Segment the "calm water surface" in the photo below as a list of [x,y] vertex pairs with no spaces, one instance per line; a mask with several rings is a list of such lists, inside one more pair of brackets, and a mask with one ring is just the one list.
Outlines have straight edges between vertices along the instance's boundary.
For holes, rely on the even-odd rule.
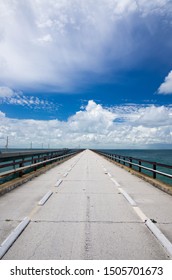
[[[154,162],[161,163],[172,166],[172,152],[171,148],[170,150],[136,150],[126,149],[116,150],[110,149],[112,150],[105,149],[104,150],[100,150],[102,151],[113,154],[115,154],[123,156],[127,156],[140,159]],[[157,179],[169,184],[172,185],[172,179],[165,177],[166,176],[157,175]],[[162,172],[167,173],[172,175],[172,168],[157,167],[157,171],[158,170]],[[142,172],[148,175],[152,176],[152,172],[147,172],[149,171],[142,170]],[[144,163],[145,166],[147,167],[152,168],[152,165]],[[139,168],[133,168],[137,170]]]

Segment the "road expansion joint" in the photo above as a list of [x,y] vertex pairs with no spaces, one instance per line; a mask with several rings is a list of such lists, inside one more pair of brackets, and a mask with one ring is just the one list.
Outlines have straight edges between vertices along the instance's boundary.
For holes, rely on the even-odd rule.
[[91,221],[83,220],[76,220],[74,221],[66,220],[67,221],[63,220],[59,221],[55,220],[31,220],[31,222],[29,222],[33,224],[40,223],[45,223],[50,224],[48,223],[57,224],[61,224],[65,223],[74,224],[82,223],[87,224],[142,224],[142,222],[140,221],[105,221],[89,220]]
[[8,222],[6,223],[11,222],[21,222],[23,220],[21,219],[12,219],[9,218],[5,219],[1,219],[0,222]]
[[83,196],[88,195],[102,195],[107,196],[116,194],[114,193],[116,192],[111,192],[107,193],[103,192],[92,192],[84,190],[77,192],[54,192],[54,194],[63,195],[67,195],[67,194],[71,196],[72,195],[85,195]]
[[[66,179],[62,182],[101,182],[104,180],[100,179]],[[108,182],[106,180],[103,181]]]
[[157,224],[160,225],[172,225],[172,222],[158,222],[157,220]]

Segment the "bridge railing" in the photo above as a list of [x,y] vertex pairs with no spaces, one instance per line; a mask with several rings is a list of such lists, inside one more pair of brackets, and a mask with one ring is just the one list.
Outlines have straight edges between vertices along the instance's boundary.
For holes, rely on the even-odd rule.
[[[106,153],[96,150],[93,151],[96,152],[116,162],[124,165],[141,173],[143,173],[147,175],[152,177],[154,179],[158,179],[162,181],[171,185],[172,173],[172,166],[161,163],[136,158],[132,157],[115,154]],[[168,178],[168,180],[164,180],[163,178]]]
[[[45,154],[45,153],[41,155],[40,154],[34,155],[28,157],[28,155],[20,157],[19,159],[19,156],[13,156],[13,161],[11,157],[10,159],[12,160],[7,161],[7,163],[2,162],[1,164],[0,162],[0,180],[1,184],[15,178],[20,177],[21,177],[27,173],[34,171],[37,171],[39,168],[44,167],[49,164],[56,162],[61,162],[67,158],[72,156],[78,153],[80,151],[77,151],[77,150],[72,152],[60,155],[61,156],[55,156],[56,154],[55,153],[49,154]],[[4,168],[9,170],[3,171],[2,171]]]

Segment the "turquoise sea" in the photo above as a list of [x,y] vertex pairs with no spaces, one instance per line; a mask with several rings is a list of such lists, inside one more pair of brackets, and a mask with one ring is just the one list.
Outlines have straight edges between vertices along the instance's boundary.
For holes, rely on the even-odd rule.
[[107,150],[109,149],[103,150],[103,149],[101,150],[109,153],[122,155],[126,156],[133,157],[140,159],[156,162],[167,164],[172,166],[172,150],[168,150],[164,149],[160,150],[150,150],[142,149],[144,150],[138,149],[117,149],[118,150],[113,149]]
[[[102,149],[101,151],[107,153],[105,152],[112,154],[116,154],[118,155],[131,157],[144,160],[155,162],[172,166],[172,151],[171,149],[169,150],[164,149],[160,150],[161,149],[156,150],[152,149],[153,150],[139,149],[108,149]],[[157,175],[157,179],[169,184],[172,185],[172,179],[159,175]],[[172,174],[172,168],[170,168],[158,167],[157,170],[170,174]],[[152,172],[142,171],[146,174],[152,176]],[[145,166],[148,167],[152,168],[152,165],[144,163]]]

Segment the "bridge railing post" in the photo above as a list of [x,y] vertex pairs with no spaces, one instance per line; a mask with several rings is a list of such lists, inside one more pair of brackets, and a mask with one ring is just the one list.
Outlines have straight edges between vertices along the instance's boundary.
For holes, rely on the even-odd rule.
[[[34,161],[34,165],[37,161],[37,160],[35,157]],[[37,170],[37,166],[35,166],[34,169],[35,172]]]
[[141,161],[139,161],[139,166],[140,164],[139,168],[139,172],[141,172]]
[[156,178],[156,162],[154,162],[153,165],[153,169],[154,171],[155,170],[154,172],[153,170],[153,175],[153,179],[157,179]]
[[[20,168],[24,166],[24,162],[23,164],[24,159],[23,158],[21,163],[20,161],[19,168]],[[22,169],[19,173],[19,177],[22,177],[23,176],[23,172]]]
[[17,168],[16,167],[16,163],[14,158],[13,163],[13,169]]
[[43,159],[44,161],[43,165],[45,168],[46,164],[45,159],[46,161],[46,157],[45,155]]
[[121,157],[119,155],[119,163],[121,163],[120,159]]

